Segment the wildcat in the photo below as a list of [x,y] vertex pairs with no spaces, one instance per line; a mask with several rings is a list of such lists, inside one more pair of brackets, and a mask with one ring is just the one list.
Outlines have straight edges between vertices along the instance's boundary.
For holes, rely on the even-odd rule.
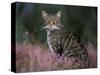
[[69,58],[74,58],[76,62],[81,61],[82,61],[81,65],[85,64],[83,65],[85,66],[81,66],[78,68],[87,68],[88,66],[88,55],[85,47],[78,36],[70,32],[66,32],[64,29],[63,25],[62,25],[60,20],[61,16],[61,11],[59,11],[55,14],[49,14],[43,10],[42,11],[42,15],[44,23],[45,26],[42,28],[46,30],[47,34],[47,40],[49,48],[51,51],[52,52],[53,52],[60,55],[60,56],[64,55],[68,57]]

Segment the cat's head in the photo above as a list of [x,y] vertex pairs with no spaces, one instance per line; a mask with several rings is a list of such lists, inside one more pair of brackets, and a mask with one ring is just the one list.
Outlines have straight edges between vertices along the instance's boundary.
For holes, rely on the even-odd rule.
[[59,11],[55,14],[49,14],[46,12],[42,10],[42,16],[44,21],[44,25],[46,25],[42,28],[48,31],[58,30],[62,28],[64,26],[62,26],[60,21],[61,15],[61,11]]

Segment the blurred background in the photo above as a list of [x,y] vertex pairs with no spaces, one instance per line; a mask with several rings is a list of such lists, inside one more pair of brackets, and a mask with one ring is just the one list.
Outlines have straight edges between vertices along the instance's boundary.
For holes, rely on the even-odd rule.
[[45,43],[46,41],[46,32],[42,30],[41,29],[44,24],[43,21],[41,13],[41,10],[45,10],[46,12],[51,14],[55,14],[59,11],[62,11],[61,21],[62,25],[64,25],[65,30],[68,31],[75,33],[80,36],[80,37],[84,43],[84,44],[91,43],[96,47],[97,45],[97,7],[80,6],[62,5],[46,4],[30,3],[23,3],[17,2],[16,5],[16,39],[17,43],[22,43],[26,40],[27,40],[31,43],[34,44],[39,42],[41,43]]

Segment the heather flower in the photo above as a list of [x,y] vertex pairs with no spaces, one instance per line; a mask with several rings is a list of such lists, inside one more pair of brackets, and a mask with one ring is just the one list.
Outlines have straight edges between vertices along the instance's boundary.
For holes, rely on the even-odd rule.
[[[80,68],[80,62],[78,62],[76,63],[74,58],[69,58],[63,55],[61,56],[54,53],[51,53],[49,49],[48,49],[44,46],[41,44],[34,44],[36,45],[28,44],[17,44],[16,47],[16,71],[19,72],[28,72],[32,71],[30,72],[37,71],[44,71],[59,70],[76,69]],[[97,58],[96,54],[97,56],[96,50],[95,50],[93,45],[91,44],[87,45],[86,48],[89,56],[90,62],[91,63],[89,63],[91,68],[94,67],[96,67],[97,59],[95,58]]]

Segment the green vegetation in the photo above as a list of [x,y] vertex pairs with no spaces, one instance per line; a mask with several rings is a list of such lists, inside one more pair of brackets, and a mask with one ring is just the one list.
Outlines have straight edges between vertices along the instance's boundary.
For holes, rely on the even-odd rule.
[[17,39],[16,37],[17,42],[22,43],[25,39],[25,37],[23,36],[25,32],[28,32],[29,33],[28,36],[30,42],[34,43],[38,41],[39,42],[45,43],[46,41],[46,35],[45,31],[41,30],[41,29],[44,24],[43,25],[43,20],[41,14],[41,10],[44,10],[49,13],[54,14],[58,11],[62,11],[62,16],[61,21],[64,26],[66,31],[74,32],[75,33],[80,36],[82,40],[85,43],[89,43],[87,42],[93,43],[96,47],[97,43],[97,8],[95,7],[91,7],[75,6],[59,5],[42,4],[26,3],[16,3],[16,29]]

